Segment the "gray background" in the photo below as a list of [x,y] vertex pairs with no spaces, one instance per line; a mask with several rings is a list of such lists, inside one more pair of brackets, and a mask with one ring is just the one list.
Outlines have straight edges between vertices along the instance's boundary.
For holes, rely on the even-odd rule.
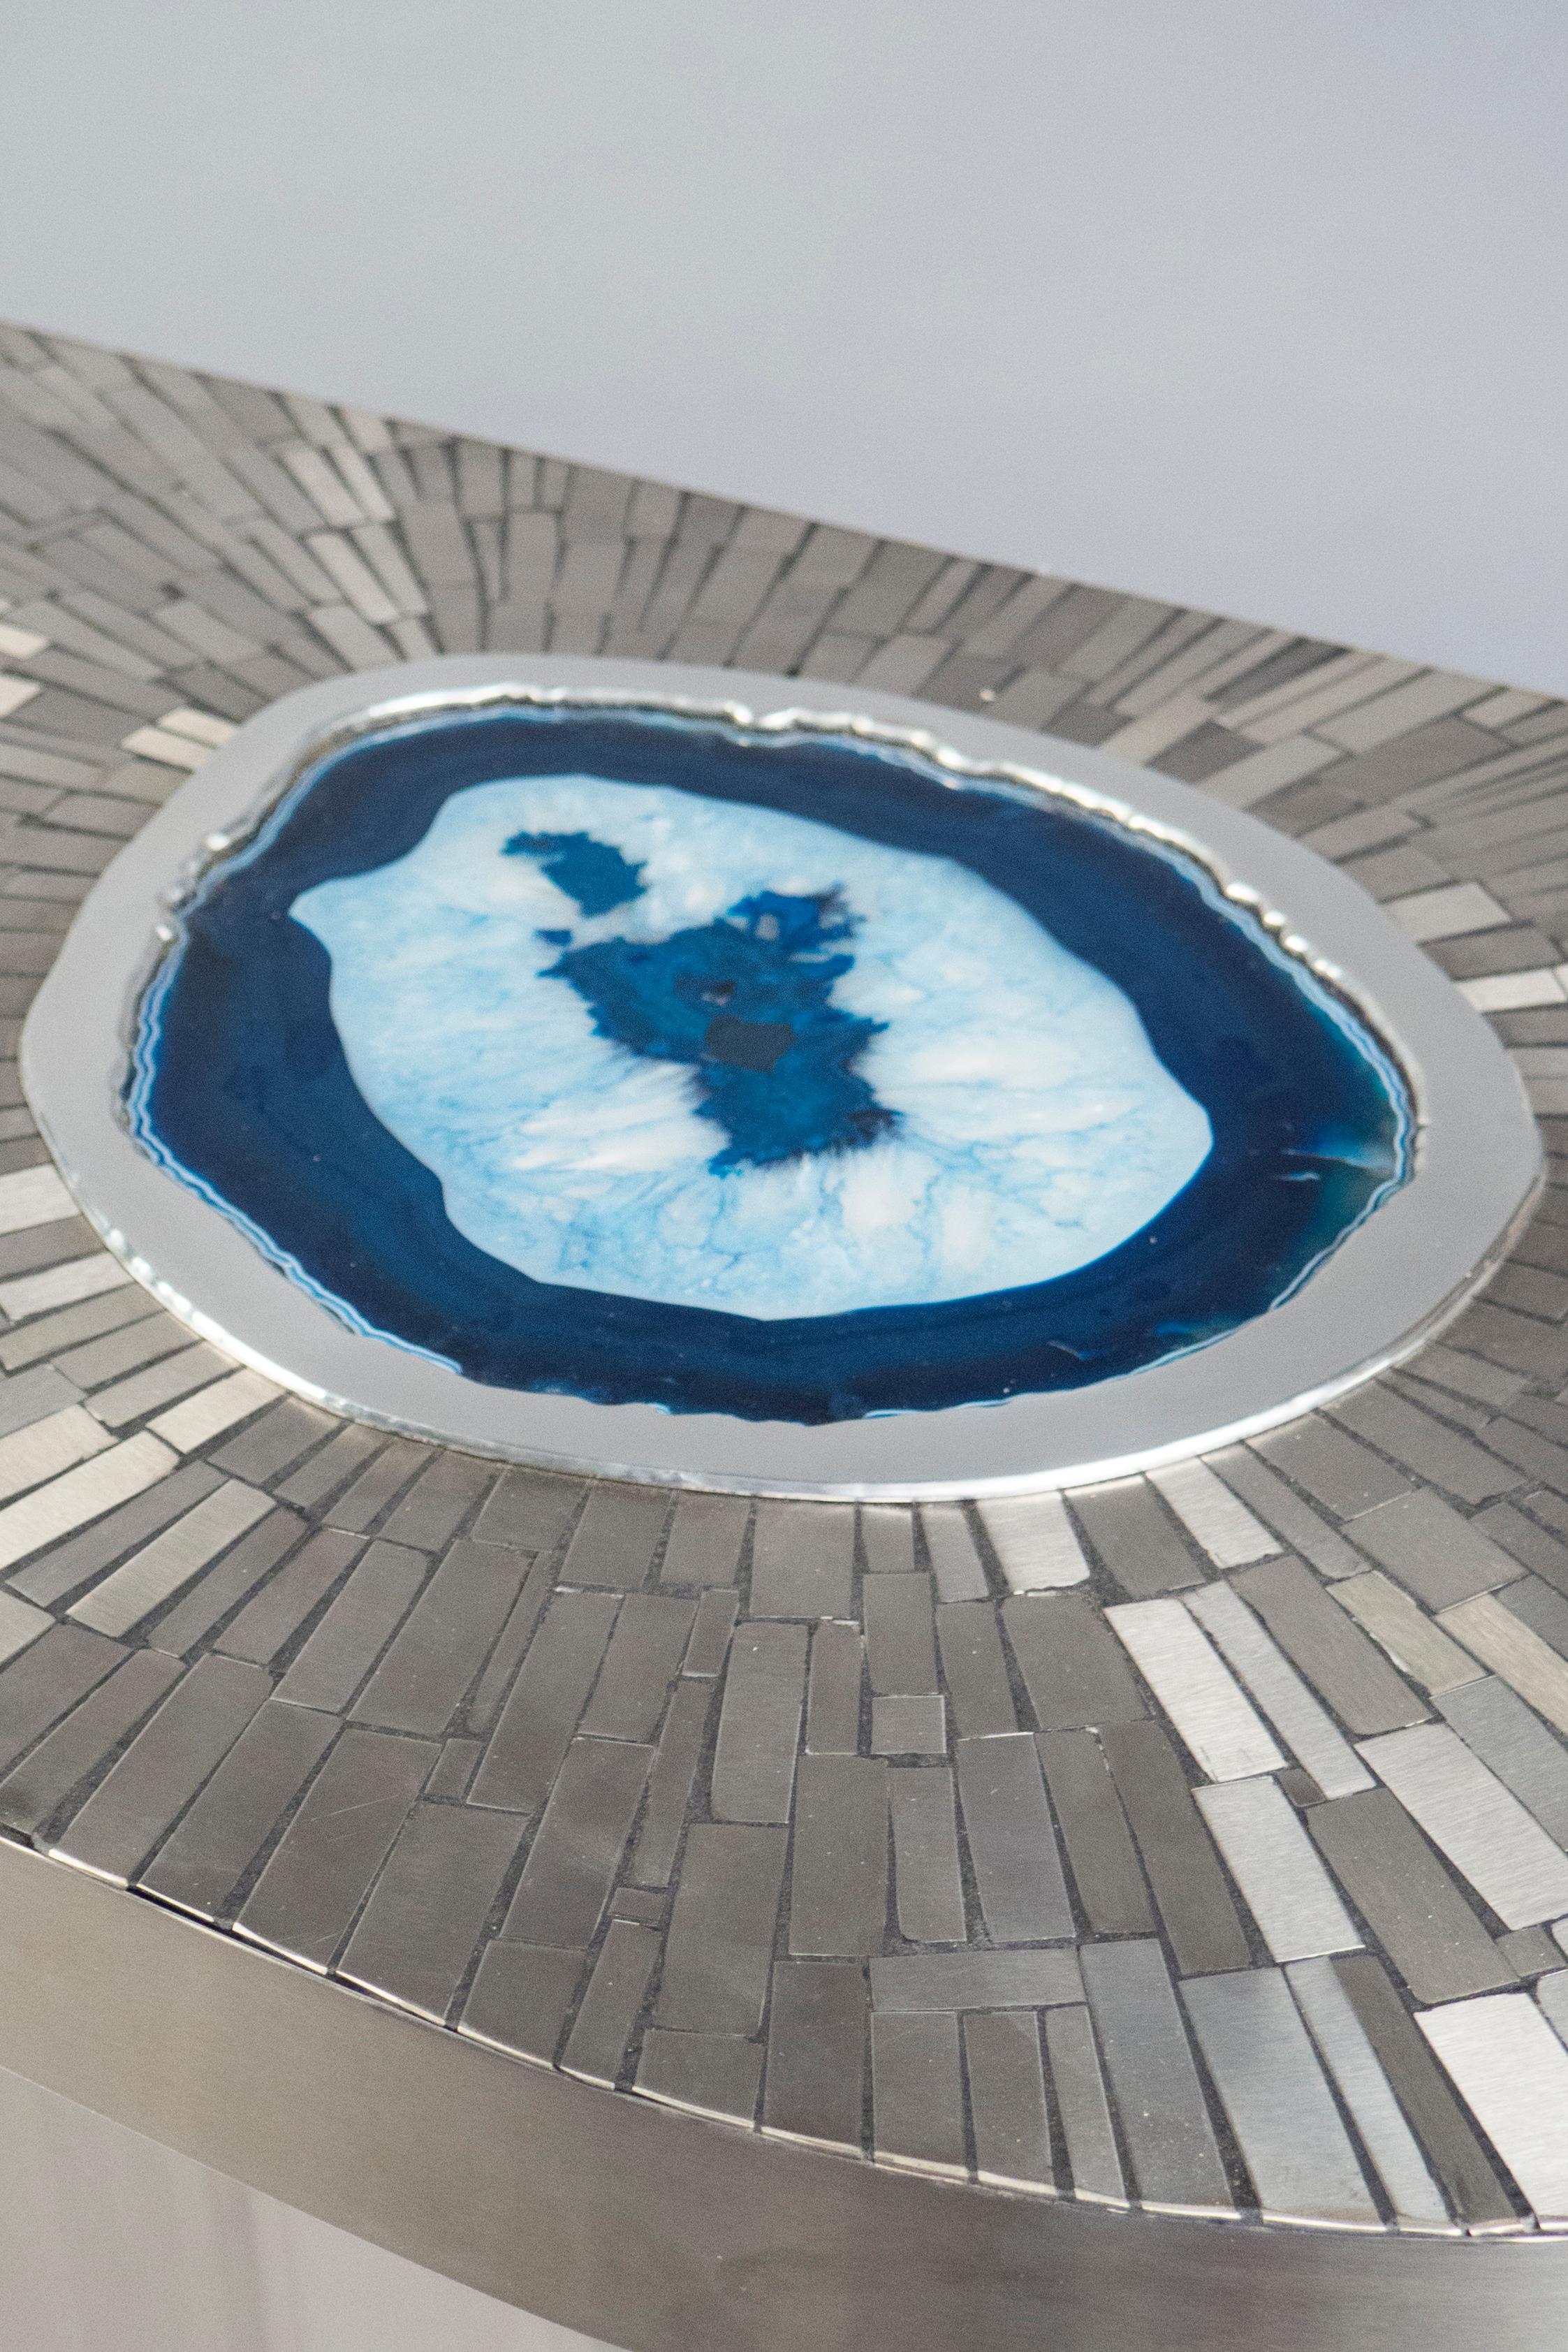
[[953,549],[1211,608],[1542,689],[1568,692],[1568,463],[1564,450],[1567,11],[1555,0],[0,0],[0,315]]

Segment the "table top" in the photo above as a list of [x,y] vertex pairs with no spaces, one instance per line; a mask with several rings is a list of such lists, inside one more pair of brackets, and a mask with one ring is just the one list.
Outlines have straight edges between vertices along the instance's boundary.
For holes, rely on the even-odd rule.
[[336,1419],[221,1358],[129,1280],[61,1191],[7,1064],[0,1146],[0,1827],[57,1869],[108,1882],[102,1934],[136,1911],[206,1954],[280,1957],[329,2000],[422,2020],[434,2047],[589,2085],[595,2115],[683,2114],[724,2168],[741,2135],[789,2170],[803,2149],[911,2199],[949,2183],[944,2215],[991,2210],[1045,2241],[1071,2205],[1099,2209],[1094,2261],[1114,2265],[1153,2214],[1316,2246],[1325,2276],[1353,2241],[1437,2264],[1464,2239],[1538,2239],[1568,2217],[1568,1192],[1557,1184],[1568,1127],[1568,705],[1096,588],[1047,580],[0,329],[0,1013],[9,1040],[91,879],[204,757],[204,740],[309,679],[438,651],[595,652],[790,672],[984,712],[1177,776],[1305,841],[1362,883],[1497,1026],[1541,1116],[1549,1185],[1487,1295],[1400,1369],[1301,1421],[1202,1461],[1040,1502],[865,1506],[689,1496],[505,1467]]

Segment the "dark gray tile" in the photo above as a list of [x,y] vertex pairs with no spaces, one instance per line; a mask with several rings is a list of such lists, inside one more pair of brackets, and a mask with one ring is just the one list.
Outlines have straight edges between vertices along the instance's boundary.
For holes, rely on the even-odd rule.
[[[26,1836],[37,1832],[72,1791],[166,1695],[182,1672],[177,1661],[153,1650],[134,1653],[83,1699],[0,1782],[0,1822]],[[52,1668],[45,1685],[51,1698],[59,1688]],[[37,1658],[50,1637],[47,1635],[26,1654]]]
[[633,1590],[644,1583],[669,1507],[668,1496],[661,1489],[605,1485],[591,1488],[559,1574],[563,1583]]
[[357,1719],[429,1737],[444,1731],[488,1654],[518,1597],[528,1570],[525,1556],[507,1548],[461,1539],[455,1543],[418,1597],[353,1709]]
[[119,1883],[127,1881],[227,1751],[271,1691],[266,1674],[229,1659],[204,1658],[183,1678],[57,1839],[53,1851]]
[[278,1686],[280,1697],[302,1706],[343,1712],[407,1612],[426,1575],[428,1564],[423,1555],[379,1540],[370,1545],[295,1658]]
[[16,1762],[56,1721],[70,1710],[129,1655],[124,1646],[83,1628],[66,1623],[50,1630],[0,1672],[0,1770]]
[[1198,1813],[1171,1739],[1161,1725],[1145,1721],[1106,1728],[1101,1740],[1179,1969],[1184,1976],[1246,1967],[1250,1957],[1247,1937],[1207,1832]]
[[646,1742],[652,1738],[664,1714],[671,1685],[680,1669],[695,1618],[695,1603],[674,1595],[633,1593],[623,1601],[597,1685],[581,1722],[583,1734],[615,1739]]
[[379,1454],[329,1507],[328,1517],[332,1527],[350,1532],[365,1532],[431,1458],[429,1447],[396,1439]]
[[640,1884],[664,1886],[673,1874],[714,1698],[714,1685],[708,1682],[684,1679],[676,1685],[649,1780],[647,1801],[632,1858],[631,1874]]
[[1322,1855],[1419,2001],[1437,2002],[1505,1987],[1516,1980],[1480,1922],[1410,1817],[1390,1791],[1376,1789],[1310,1808],[1304,1818]]
[[339,1726],[329,1717],[269,1699],[256,1711],[225,1759],[139,1881],[141,1887],[205,1918],[214,1917],[326,1751]]
[[910,1572],[915,1567],[915,1515],[912,1508],[897,1506],[864,1506],[860,1511],[860,1529],[867,1573]]
[[993,2186],[1054,2189],[1055,2183],[1038,2021],[1030,2012],[1002,2011],[965,2017],[963,2033],[978,2179]]
[[867,1579],[862,1596],[867,1664],[872,1691],[876,1694],[910,1694],[934,1692],[937,1689],[931,1582],[926,1574],[892,1574]]
[[[553,1572],[549,1557],[538,1557],[528,1567],[520,1590],[468,1704],[467,1714],[471,1730],[481,1734],[488,1731],[545,1607],[554,1590]],[[514,1555],[525,1564],[530,1557],[526,1552]]]
[[1348,1530],[1358,1548],[1388,1570],[1431,1610],[1437,1611],[1507,1582],[1519,1575],[1519,1562],[1435,1493],[1421,1489],[1374,1508],[1352,1520]]
[[434,1744],[351,1729],[340,1735],[238,1916],[239,1931],[316,1969],[327,1969],[437,1758]]
[[800,1760],[795,1807],[788,1946],[793,1958],[865,1957],[882,1950],[886,1928],[889,1844],[887,1768],[880,1762],[846,1755],[807,1755]]
[[239,1607],[305,1533],[305,1523],[291,1511],[277,1508],[258,1524],[193,1584],[187,1593],[158,1621],[155,1637],[160,1646],[179,1655],[188,1654],[232,1612]]
[[852,1961],[777,1962],[773,1971],[762,2125],[764,2132],[832,2148],[860,2151],[862,2141],[868,2031],[867,1991],[863,1969]]
[[514,1817],[472,1809],[415,1804],[399,1833],[361,1917],[338,1966],[339,1976],[438,2021],[444,2021],[519,1842],[523,1824]]
[[1015,1596],[1002,1605],[1002,1619],[1040,1727],[1047,1731],[1133,1722],[1145,1712],[1122,1648],[1092,1603],[1079,1595]]
[[1135,1851],[1116,1790],[1098,1745],[1088,1731],[1062,1731],[1039,1734],[1036,1745],[1081,1901],[1093,1934],[1123,1937],[1154,1934],[1156,1925]]
[[940,1757],[946,1753],[946,1713],[944,1698],[939,1694],[877,1696],[872,1702],[871,1748],[873,1755],[891,1757],[921,1756]]
[[947,1696],[957,1734],[978,1738],[1017,1729],[1017,1714],[993,1606],[988,1601],[939,1606],[936,1612],[936,1626]]
[[1509,1584],[1498,1596],[1505,1608],[1562,1655],[1568,1655],[1568,1600],[1535,1576],[1526,1575]]
[[1246,1446],[1237,1445],[1206,1457],[1208,1465],[1284,1541],[1326,1577],[1337,1578],[1362,1572],[1362,1559],[1343,1538],[1304,1502],[1271,1467]]
[[1307,1679],[1352,1732],[1364,1737],[1427,1720],[1427,1709],[1368,1639],[1300,1563],[1287,1559],[1270,1561],[1239,1572],[1230,1580]]
[[635,1819],[654,1752],[652,1748],[619,1741],[577,1738],[569,1747],[545,1808],[503,1930],[508,1940],[585,1948],[594,1937]]
[[[303,1508],[314,1508],[354,1475],[386,1442],[383,1433],[361,1425],[351,1424],[342,1429],[277,1489],[280,1499]],[[266,1423],[256,1423],[257,1430],[266,1426]]]
[[440,1759],[426,1785],[426,1796],[459,1801],[465,1794],[482,1748],[482,1742],[475,1738],[453,1738],[444,1742]]
[[804,1626],[747,1622],[737,1628],[731,1646],[712,1773],[712,1807],[718,1820],[779,1823],[789,1820],[806,1675],[807,1633]]
[[427,1551],[440,1550],[496,1478],[494,1466],[456,1453],[443,1451],[428,1465],[396,1507],[382,1531],[387,1540]]
[[1058,1949],[998,1950],[969,1949],[940,1953],[890,1956],[872,1958],[870,1972],[873,2004],[877,2011],[913,2012],[1044,2008],[1061,2002],[1081,2001],[1084,1994],[1077,1950],[1065,1947]]
[[486,1949],[463,2011],[458,2031],[465,2035],[545,2064],[552,2063],[585,1962],[581,1952],[495,1941]]
[[646,1927],[663,1927],[668,1898],[664,1890],[622,1885],[612,1893],[609,1906],[611,1918],[629,1920]]
[[754,1538],[750,1611],[757,1617],[847,1617],[852,1615],[854,1512],[851,1505],[764,1503],[758,1506]]
[[612,1920],[560,2062],[565,2070],[612,2087],[617,2083],[661,1948],[662,1939],[655,1930],[623,1918]]
[[612,1595],[596,1592],[558,1592],[544,1616],[497,1721],[471,1790],[472,1801],[530,1814],[543,1806],[604,1654],[620,1601]]
[[644,2037],[636,2080],[638,2092],[691,2111],[748,2126],[755,2122],[764,2055],[760,2044],[710,2032],[674,2032],[653,2028]]
[[1146,2207],[1230,2212],[1234,2203],[1166,1965],[1156,1941],[1092,1944],[1082,1955],[1089,2000],[1124,2133],[1137,2193]]
[[267,1664],[290,1640],[361,1550],[359,1538],[329,1528],[314,1535],[255,1595],[220,1635],[216,1645],[224,1654],[256,1664]]
[[966,1936],[965,1905],[957,1843],[954,1784],[951,1770],[941,1767],[929,1769],[905,1768],[891,1771],[888,1783],[894,1845],[896,1911],[900,1935],[911,1942],[928,1944],[962,1943]]
[[1522,1700],[1497,1677],[1489,1675],[1437,1695],[1435,1703],[1469,1748],[1518,1796],[1557,1843],[1568,1851],[1568,1750]]
[[1027,1733],[981,1739],[959,1739],[956,1752],[964,1833],[974,1869],[988,1932],[997,1943],[1032,1941],[1073,1936],[1071,1913],[1034,1744]]
[[708,1589],[698,1602],[690,1643],[681,1670],[688,1675],[714,1676],[723,1672],[738,1607],[738,1593],[733,1590]]
[[823,1619],[811,1631],[805,1742],[807,1753],[854,1755],[859,1746],[862,1673],[862,1637],[858,1626]]
[[1497,1937],[1499,1954],[1520,1979],[1530,1979],[1549,1972],[1555,1974],[1563,1968],[1563,1951],[1552,1934],[1542,1927],[1533,1927],[1511,1931]]
[[1517,1474],[1510,1465],[1392,1390],[1374,1383],[1343,1399],[1332,1408],[1334,1420],[1425,1479],[1473,1505],[1484,1502],[1519,1484]]
[[1476,2229],[1511,2223],[1515,2210],[1486,2153],[1378,1958],[1367,1953],[1338,1957],[1331,1963],[1431,2164],[1462,2219]]
[[1088,2008],[1068,2006],[1047,2011],[1042,2021],[1053,2092],[1066,2149],[1073,2192],[1080,2198],[1115,2204],[1126,2202],[1126,2189]]
[[1346,1518],[1409,1490],[1410,1477],[1385,1463],[1353,1436],[1315,1414],[1253,1441],[1254,1450],[1340,1518]]
[[916,2169],[962,2177],[967,2171],[958,2019],[955,2014],[878,2014],[872,2020],[873,2122],[874,2151],[880,2160]]
[[663,1583],[704,1586],[732,1586],[736,1582],[740,1553],[752,1506],[745,1498],[692,1494],[679,1497],[660,1572]]
[[695,1823],[688,1833],[681,1879],[676,1890],[656,2011],[659,2023],[680,2032],[754,2034],[760,2027],[768,1985],[788,1835],[784,1828]]
[[295,1398],[285,1398],[211,1458],[217,1469],[252,1483],[266,1485],[292,1465],[314,1444],[340,1426],[334,1417]]
[[1140,1478],[1073,1493],[1071,1506],[1099,1558],[1129,1598],[1138,1601],[1201,1582],[1207,1568],[1178,1530],[1176,1523],[1152,1489]]

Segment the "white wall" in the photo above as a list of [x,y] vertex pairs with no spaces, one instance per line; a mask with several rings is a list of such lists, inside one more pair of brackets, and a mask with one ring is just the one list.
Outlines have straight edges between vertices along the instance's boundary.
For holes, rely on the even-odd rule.
[[952,547],[1322,633],[1537,688],[1568,691],[1568,451],[1565,447],[1568,12],[1558,0],[14,0],[0,8],[0,315]]

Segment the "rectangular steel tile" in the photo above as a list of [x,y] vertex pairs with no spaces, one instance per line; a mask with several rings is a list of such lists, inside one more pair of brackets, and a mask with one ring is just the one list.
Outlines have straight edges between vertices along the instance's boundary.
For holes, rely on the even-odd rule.
[[434,1744],[350,1729],[340,1737],[238,1916],[238,1931],[320,1971],[329,1967],[437,1758]]
[[1434,1492],[1423,1490],[1401,1496],[1355,1517],[1348,1529],[1355,1544],[1393,1574],[1434,1612],[1510,1581],[1520,1574],[1517,1561]]
[[887,1768],[881,1762],[846,1755],[806,1755],[800,1760],[796,1795],[788,1945],[792,1957],[862,1957],[882,1951],[887,1917],[888,1824]]
[[1310,1415],[1251,1442],[1254,1450],[1340,1518],[1347,1518],[1411,1489],[1411,1478],[1385,1464],[1353,1436],[1316,1415]]
[[1568,2222],[1568,2052],[1528,1994],[1494,1994],[1420,2012],[1416,2021],[1536,2213],[1548,2223]]
[[1419,2001],[1441,2000],[1511,1984],[1514,1973],[1396,1798],[1382,1789],[1308,1809],[1307,1824],[1327,1863]]
[[663,1715],[670,1686],[680,1669],[696,1612],[694,1602],[673,1595],[634,1593],[623,1602],[595,1689],[580,1723],[584,1735],[638,1741],[651,1739]]
[[1055,1730],[1136,1721],[1145,1711],[1122,1650],[1097,1612],[1088,1601],[1073,1594],[1040,1597],[1015,1597],[1003,1604],[1001,1616],[1040,1729]]
[[1509,1584],[1498,1596],[1503,1606],[1562,1656],[1568,1655],[1568,1600],[1537,1577],[1526,1575]]
[[1112,1936],[1153,1935],[1156,1926],[1136,1853],[1113,1780],[1095,1739],[1085,1730],[1039,1734],[1036,1744],[1081,1900],[1093,1934]]
[[953,1776],[946,1768],[905,1768],[891,1770],[888,1780],[894,1845],[896,1906],[900,1934],[909,1941],[927,1944],[961,1943],[966,1939],[965,1906],[958,1853]]
[[854,1518],[852,1506],[766,1501],[758,1506],[754,1534],[750,1611],[753,1617],[845,1618],[851,1616]]
[[561,1475],[517,1469],[506,1472],[478,1514],[473,1532],[476,1539],[507,1545],[538,1555],[552,1553],[570,1526],[585,1491],[582,1481]]
[[1071,1937],[1075,1931],[1034,1742],[1027,1733],[980,1739],[959,1739],[955,1749],[965,1836],[974,1870],[988,1932],[998,1943]]
[[84,1461],[0,1510],[0,1572],[140,1494],[175,1467],[177,1456],[154,1434],[144,1431]]
[[920,1516],[938,1597],[943,1602],[955,1603],[985,1599],[988,1593],[988,1583],[965,1512],[957,1504],[935,1504],[922,1507]]
[[712,1772],[712,1808],[718,1820],[779,1823],[789,1820],[805,1685],[807,1633],[802,1626],[748,1622],[738,1628],[732,1643]]
[[873,2013],[872,2021],[873,2143],[879,2161],[913,2169],[961,2178],[967,2175],[958,2018],[955,2015]]
[[1406,2228],[1446,2230],[1451,2226],[1447,2203],[1332,1961],[1317,1958],[1294,1963],[1285,1970],[1290,1986],[1323,2061],[1354,2123],[1399,2223]]
[[1072,1586],[1086,1580],[1090,1571],[1062,1500],[1059,1494],[987,1498],[976,1506],[1011,1591],[1018,1593]]
[[503,1930],[507,1939],[567,1947],[587,1947],[594,1937],[635,1819],[654,1751],[631,1743],[579,1738],[569,1748],[545,1808]]
[[266,1674],[226,1659],[210,1658],[202,1661],[178,1683],[130,1747],[57,1837],[51,1851],[120,1883],[125,1883],[238,1737],[271,1689]]
[[444,1741],[440,1759],[426,1785],[426,1796],[459,1801],[465,1794],[482,1748],[482,1742],[476,1738],[455,1738]]
[[1071,1948],[1027,1950],[966,1950],[872,1958],[870,1970],[873,2004],[877,2011],[912,2012],[1005,2009],[1037,2009],[1083,1999],[1078,1951]]
[[931,1582],[926,1574],[881,1574],[867,1581],[863,1595],[867,1667],[873,1694],[936,1692],[936,1684]]
[[661,2025],[678,2031],[755,2033],[759,2030],[768,1990],[788,1837],[785,1828],[698,1823],[690,1830],[668,1936],[656,2016]]
[[1342,1580],[1332,1588],[1333,1598],[1380,1643],[1399,1668],[1430,1693],[1440,1693],[1477,1678],[1481,1670],[1475,1661],[1427,1616],[1412,1599],[1376,1570]]
[[1362,1754],[1464,1877],[1511,1928],[1537,1923],[1568,1914],[1568,1857],[1508,1790],[1447,1726],[1429,1725],[1364,1743]]
[[867,1573],[911,1572],[915,1565],[915,1513],[912,1507],[896,1506],[862,1506],[860,1514],[860,1527]]
[[128,1655],[124,1646],[69,1624],[57,1626],[0,1673],[0,1770],[14,1762],[57,1719],[71,1708]]
[[426,1551],[439,1550],[496,1479],[495,1467],[468,1456],[443,1450],[429,1463],[394,1509],[382,1531],[386,1540]]
[[277,1400],[280,1392],[275,1385],[252,1370],[234,1371],[163,1412],[149,1425],[153,1434],[180,1453],[189,1452]]
[[1360,1947],[1362,1938],[1339,1899],[1288,1799],[1270,1779],[1257,1779],[1196,1790],[1196,1801],[1275,1959],[1303,1958]]
[[333,1416],[287,1396],[212,1457],[214,1465],[228,1475],[256,1484],[269,1484],[320,1440],[340,1427]]
[[635,2084],[639,2093],[687,2111],[747,2126],[754,2125],[764,2053],[759,2044],[711,2032],[679,2032],[653,2028],[644,2036]]
[[1536,1633],[1509,1611],[1497,1595],[1480,1595],[1443,1613],[1442,1626],[1485,1664],[1489,1666],[1558,1730],[1568,1737],[1568,1664]]
[[738,1593],[734,1589],[708,1589],[703,1592],[696,1608],[695,1624],[681,1671],[688,1675],[714,1676],[723,1672],[738,1607]]
[[179,1469],[7,1579],[12,1589],[47,1608],[192,1508],[219,1486],[218,1475],[205,1464],[193,1464]]
[[444,2021],[519,1842],[523,1825],[517,1818],[474,1809],[416,1803],[406,1819],[335,1973],[438,2022]]
[[1275,1769],[1286,1761],[1276,1743],[1189,1612],[1177,1601],[1167,1599],[1109,1607],[1106,1615],[1203,1771],[1218,1781]]
[[676,1685],[650,1776],[643,1824],[633,1852],[630,1875],[641,1884],[663,1886],[673,1874],[714,1696],[714,1685],[707,1681],[682,1680]]
[[940,1757],[946,1753],[946,1709],[943,1696],[935,1693],[919,1695],[894,1695],[874,1697],[872,1702],[871,1748],[873,1755],[890,1757],[915,1755]]
[[1232,1580],[1238,1592],[1262,1618],[1273,1637],[1352,1733],[1373,1734],[1424,1721],[1427,1709],[1299,1561],[1268,1562],[1239,1572]]
[[1359,1572],[1364,1563],[1350,1545],[1292,1491],[1272,1468],[1246,1446],[1237,1445],[1208,1457],[1209,1466],[1292,1549],[1329,1579]]
[[1340,1401],[1331,1408],[1336,1421],[1364,1437],[1423,1478],[1472,1504],[1481,1503],[1518,1484],[1517,1475],[1511,1466],[1395,1391],[1372,1382]]
[[974,2128],[977,2179],[991,2185],[1054,2191],[1055,2185],[1038,2021],[1029,2013],[999,2012],[965,2017],[963,2037]]
[[660,1488],[603,1485],[592,1487],[559,1572],[561,1582],[632,1591],[643,1585],[669,1509],[669,1496]]
[[1127,2196],[1088,2007],[1065,2006],[1046,2011],[1042,2021],[1052,2090],[1066,2147],[1073,2192],[1080,2199],[1124,2206]]
[[1204,1463],[1193,1460],[1152,1472],[1148,1479],[1215,1565],[1223,1569],[1238,1567],[1275,1555],[1281,1548],[1277,1538]]
[[[330,1525],[346,1532],[364,1533],[431,1458],[429,1447],[396,1439],[375,1456],[331,1506],[328,1514]],[[292,1494],[287,1499],[300,1499]]]
[[1093,1547],[1118,1584],[1135,1601],[1202,1581],[1205,1568],[1187,1547],[1173,1520],[1143,1479],[1131,1479],[1072,1493],[1072,1508]]
[[685,1494],[678,1499],[661,1570],[663,1583],[693,1586],[733,1586],[736,1582],[740,1554],[751,1510],[750,1503],[743,1497]]
[[617,2082],[663,1942],[655,1930],[620,1917],[612,1921],[560,2061],[564,2070],[612,2087]]
[[1141,1940],[1085,1946],[1082,1957],[1089,2002],[1121,2122],[1138,2197],[1149,2208],[1229,2214],[1235,2207],[1159,1944]]
[[1016,1730],[1017,1714],[993,1606],[987,1601],[936,1608],[935,1621],[947,1696],[958,1734],[977,1737]]
[[548,1556],[534,1557],[524,1551],[513,1551],[519,1585],[517,1597],[497,1640],[466,1709],[471,1728],[481,1735],[490,1729],[509,1685],[554,1589],[552,1566]]
[[381,1540],[370,1545],[295,1658],[278,1686],[280,1697],[300,1706],[343,1712],[412,1603],[426,1575],[428,1563],[423,1555]]
[[867,1989],[862,1967],[851,1961],[787,1961],[774,1964],[762,2120],[763,2133],[854,2153],[861,2148],[868,2034]]
[[486,1949],[464,2008],[458,2029],[465,2035],[545,2064],[552,2063],[585,1962],[583,1952],[494,1941]]
[[[383,1433],[355,1423],[339,1430],[338,1433],[277,1489],[280,1499],[306,1509],[314,1507],[347,1482],[386,1442]],[[246,1444],[267,1426],[271,1416],[267,1416],[224,1450],[226,1455],[235,1444]]]
[[1181,1971],[1186,1975],[1245,1967],[1249,1959],[1248,1941],[1211,1843],[1170,1739],[1160,1725],[1146,1721],[1106,1728],[1101,1740]]
[[1511,1688],[1493,1676],[1486,1676],[1439,1696],[1438,1707],[1466,1744],[1526,1806],[1557,1844],[1568,1850],[1568,1752]]
[[[73,1708],[0,1782],[0,1822],[26,1835],[35,1834],[61,1806],[79,1782],[115,1748],[154,1706],[160,1703],[181,1675],[179,1662],[155,1651],[135,1652]],[[58,1688],[51,1670],[50,1693]]]
[[1219,1582],[1187,1595],[1186,1603],[1252,1695],[1281,1739],[1328,1797],[1373,1786],[1372,1776],[1255,1617],[1228,1586]]
[[805,1743],[807,1753],[854,1754],[859,1747],[862,1678],[862,1643],[859,1627],[824,1619],[811,1629]]
[[208,1570],[157,1623],[156,1637],[160,1646],[176,1654],[188,1654],[229,1614],[246,1600],[305,1533],[304,1522],[289,1510],[275,1509]]
[[141,1887],[204,1918],[214,1918],[326,1751],[338,1727],[331,1717],[269,1699],[256,1712],[225,1759],[138,1882]]
[[1381,2218],[1284,1978],[1276,1969],[1204,1977],[1182,1987],[1195,2032],[1254,2183],[1264,2219],[1333,2222],[1342,2227],[1381,2229]]
[[558,1592],[544,1615],[492,1734],[471,1791],[471,1801],[516,1811],[535,1812],[544,1804],[604,1654],[620,1601],[607,1592]]
[[419,1595],[354,1707],[355,1718],[428,1737],[444,1731],[487,1656],[519,1593],[524,1572],[521,1556],[507,1548],[458,1539]]
[[284,1648],[362,1549],[360,1539],[334,1529],[323,1529],[314,1536],[269,1581],[266,1582],[219,1636],[215,1647],[225,1654],[260,1664],[267,1663]]

